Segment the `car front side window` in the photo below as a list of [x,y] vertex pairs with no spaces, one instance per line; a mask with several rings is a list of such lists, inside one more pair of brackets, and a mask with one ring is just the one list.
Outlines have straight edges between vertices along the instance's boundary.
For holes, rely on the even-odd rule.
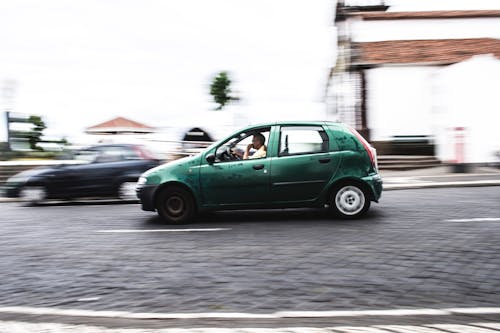
[[[264,146],[261,150],[267,151],[267,144],[269,139],[270,129],[269,127],[265,127],[267,128],[255,129],[247,132],[243,132],[239,133],[222,144],[218,147],[215,154],[216,158],[216,162],[223,162],[239,160],[243,159],[244,153],[250,145],[250,154],[254,154],[258,150],[251,146],[255,135],[262,135],[264,139]],[[265,155],[260,152],[260,156]]]

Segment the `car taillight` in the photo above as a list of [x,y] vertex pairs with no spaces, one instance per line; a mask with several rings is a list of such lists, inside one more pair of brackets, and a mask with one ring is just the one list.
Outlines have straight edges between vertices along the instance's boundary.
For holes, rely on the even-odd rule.
[[150,160],[154,160],[155,158],[152,153],[147,150],[146,148],[142,147],[134,147],[134,149],[139,157],[142,159]]
[[369,144],[358,131],[357,131],[353,128],[349,128],[351,131],[357,138],[362,144],[369,157],[371,162],[373,166],[376,170],[378,169],[378,165],[376,149]]

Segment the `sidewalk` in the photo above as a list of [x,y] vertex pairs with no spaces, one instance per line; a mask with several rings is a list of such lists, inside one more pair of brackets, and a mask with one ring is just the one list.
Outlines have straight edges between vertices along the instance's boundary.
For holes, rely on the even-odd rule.
[[471,168],[470,172],[464,173],[453,173],[451,166],[439,166],[430,168],[401,171],[385,170],[381,170],[380,173],[384,182],[384,190],[394,190],[405,189],[426,188],[449,187],[484,186],[500,186],[500,168],[479,166]]

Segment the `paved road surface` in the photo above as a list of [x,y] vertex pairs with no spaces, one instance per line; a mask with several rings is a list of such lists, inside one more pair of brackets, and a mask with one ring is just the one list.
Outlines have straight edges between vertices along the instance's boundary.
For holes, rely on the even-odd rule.
[[[138,205],[87,205],[71,204],[23,207],[18,203],[2,203],[2,232],[0,242],[2,282],[0,286],[0,308],[17,307],[129,312],[198,314],[215,313],[273,314],[285,311],[326,313],[337,310],[496,308],[500,306],[500,207],[500,192],[497,187],[389,191],[385,193],[380,204],[375,204],[369,216],[361,221],[330,220],[320,211],[234,212],[219,213],[187,226],[172,226],[160,224],[154,214],[140,211]],[[395,316],[374,317],[306,318],[271,320],[252,319],[237,323],[224,318],[222,327],[254,327],[260,323],[272,328],[306,326],[312,327],[351,326],[372,328],[376,325],[429,325],[440,324],[469,325],[500,322],[497,313],[486,313],[475,316],[461,315],[401,317]],[[0,310],[1,325],[29,325],[29,321],[63,322],[67,316],[33,315]],[[191,320],[188,324],[177,319],[168,323],[169,327],[202,327],[206,320]],[[106,318],[102,324],[108,327],[124,322],[125,327],[143,327],[126,321]],[[66,324],[95,324],[95,319],[72,319]],[[153,325],[154,320],[145,320],[156,329],[164,328],[165,320]]]

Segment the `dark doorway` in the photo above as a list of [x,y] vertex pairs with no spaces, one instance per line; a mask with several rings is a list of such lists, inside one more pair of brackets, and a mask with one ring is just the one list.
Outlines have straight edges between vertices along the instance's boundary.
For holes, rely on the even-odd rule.
[[212,142],[214,141],[210,135],[206,132],[200,128],[196,127],[197,128],[193,128],[186,132],[182,140],[185,141],[197,141]]

